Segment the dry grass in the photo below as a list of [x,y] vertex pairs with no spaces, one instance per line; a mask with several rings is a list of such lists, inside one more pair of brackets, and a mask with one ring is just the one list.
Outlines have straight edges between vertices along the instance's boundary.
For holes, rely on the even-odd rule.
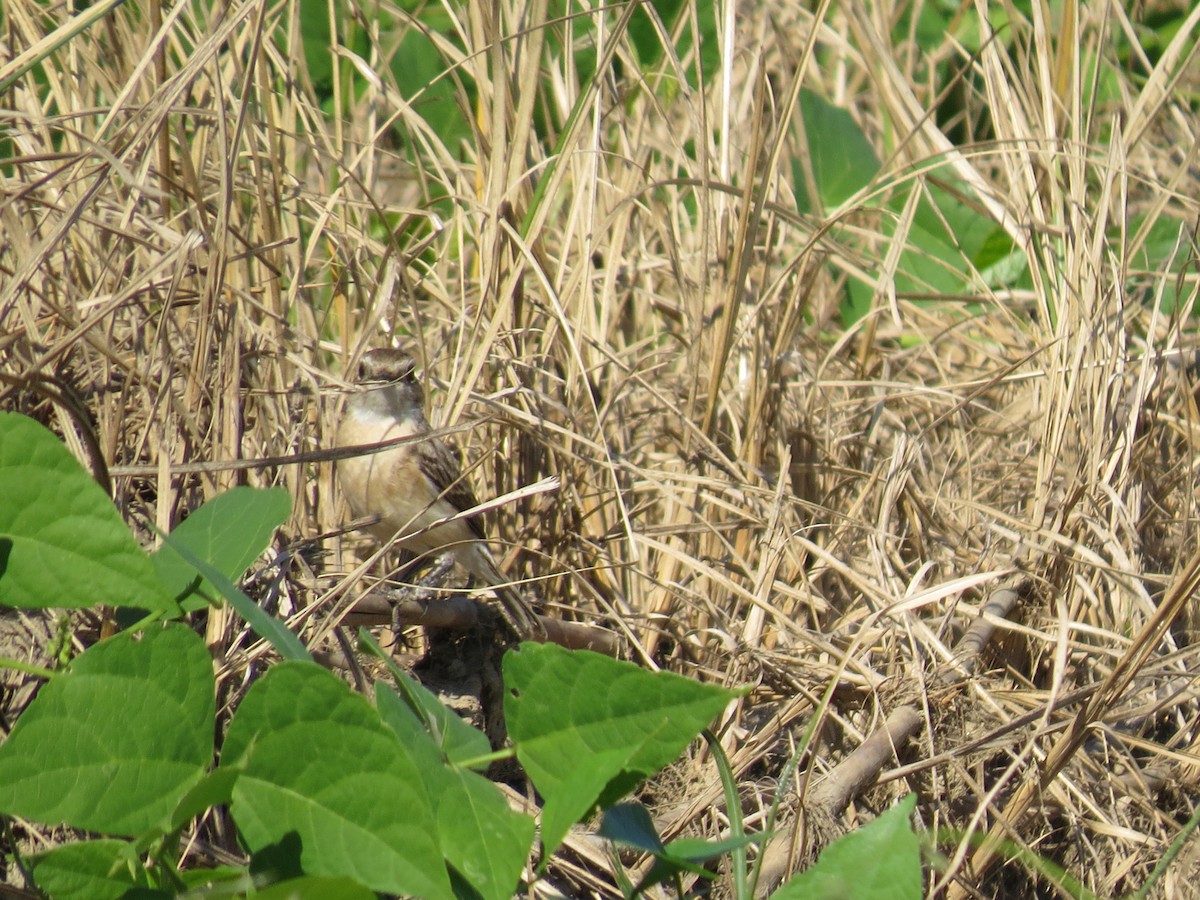
[[[295,505],[281,545],[321,538],[317,588],[298,560],[287,589],[296,628],[316,642],[363,589],[350,574],[371,549],[349,533],[330,462],[256,464],[328,447],[346,377],[365,348],[401,339],[415,346],[430,376],[434,422],[458,426],[480,496],[495,496],[553,474],[564,488],[506,507],[491,525],[508,573],[529,581],[555,615],[602,622],[629,635],[637,660],[715,681],[757,685],[722,732],[752,805],[767,804],[790,748],[820,721],[786,804],[799,857],[913,789],[925,825],[997,833],[1057,863],[1104,896],[1140,886],[1197,803],[1195,619],[1186,595],[1156,618],[1171,585],[1194,576],[1197,429],[1194,319],[1162,311],[1162,298],[1196,299],[1195,240],[1186,228],[1170,253],[1144,252],[1154,223],[1197,220],[1196,11],[1156,61],[1118,60],[1116,37],[1139,27],[1122,4],[1035,6],[971,56],[951,39],[924,51],[896,25],[905,7],[861,1],[782,14],[752,5],[730,18],[725,64],[692,90],[690,53],[641,80],[618,8],[577,19],[553,23],[561,41],[593,42],[624,61],[622,79],[585,80],[545,42],[546,3],[455,6],[448,78],[475,85],[473,139],[448,147],[388,74],[400,32],[363,59],[344,49],[324,109],[301,58],[280,48],[299,10],[250,2],[120,8],[23,75],[1,95],[0,136],[6,141],[0,195],[0,404],[49,422],[83,458],[106,460],[115,501],[131,520],[169,528],[187,511],[236,483],[286,485]],[[1029,257],[1033,290],[999,290],[974,277],[968,302],[897,296],[889,279],[912,222],[881,205],[905,183],[951,178]],[[848,107],[885,160],[878,181],[824,218],[795,212],[791,163],[822,134],[803,134],[793,110],[801,85]],[[932,893],[1034,894],[1046,885],[963,836],[928,882]],[[833,809],[813,804],[823,778],[899,707],[915,710],[911,741]],[[712,765],[698,759],[657,795],[666,833],[721,829]],[[1011,588],[1021,597],[968,676],[954,677],[955,645],[994,591]],[[6,0],[0,63],[41,41],[68,17],[63,8]],[[211,620],[207,632],[233,685],[262,648],[240,641],[237,622]],[[836,315],[849,272],[876,281],[872,312],[849,328]],[[1200,865],[1186,848],[1155,891],[1185,897]],[[940,125],[931,111],[946,85],[934,64],[953,70],[961,117]],[[605,893],[603,871],[557,874],[564,884]],[[877,226],[895,215],[894,239]]]

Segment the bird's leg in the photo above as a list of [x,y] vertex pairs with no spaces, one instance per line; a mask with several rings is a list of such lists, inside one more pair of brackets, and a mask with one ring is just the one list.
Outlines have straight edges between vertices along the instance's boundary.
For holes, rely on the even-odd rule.
[[445,553],[437,559],[429,571],[415,584],[425,588],[438,588],[442,586],[456,562],[452,553]]

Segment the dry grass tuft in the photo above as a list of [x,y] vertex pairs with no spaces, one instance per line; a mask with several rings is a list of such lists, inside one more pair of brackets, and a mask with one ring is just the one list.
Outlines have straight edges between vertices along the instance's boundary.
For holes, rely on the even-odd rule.
[[[123,5],[37,63],[2,92],[0,129],[0,405],[46,421],[95,469],[131,522],[165,528],[233,484],[286,485],[295,507],[279,548],[294,550],[284,606],[306,641],[322,642],[366,587],[359,564],[371,550],[351,531],[329,461],[312,460],[333,436],[344,382],[365,348],[402,340],[413,346],[430,379],[434,424],[458,427],[480,496],[495,496],[553,475],[564,487],[508,506],[490,523],[506,572],[527,582],[556,616],[602,623],[627,635],[637,660],[713,681],[756,685],[722,731],[749,804],[767,808],[786,759],[811,726],[814,739],[786,793],[785,829],[766,854],[775,874],[913,789],[924,824],[959,830],[930,892],[1033,895],[1047,886],[969,836],[990,830],[1064,867],[1104,896],[1140,886],[1196,805],[1196,616],[1182,585],[1195,575],[1197,399],[1195,222],[1198,212],[1196,10],[1152,60],[1129,38],[1141,26],[1121,4],[1041,4],[969,49],[952,36],[926,48],[900,25],[935,9],[859,1],[782,14],[759,4],[719,22],[727,53],[697,87],[691,50],[639,75],[621,7],[560,20],[543,3],[446,4],[446,74],[475,131],[452,144],[427,123],[434,105],[395,81],[389,64],[411,22],[382,36],[365,58],[344,40],[324,89],[297,52],[298,9],[236,0],[232,4]],[[950,186],[1030,260],[1028,286],[999,287],[969,259],[944,262],[971,275],[967,294],[897,292],[894,279],[915,243],[915,205],[888,203],[914,187]],[[802,87],[849,109],[883,160],[877,179],[822,216],[797,211],[792,166],[828,136],[806,132],[796,111]],[[709,762],[697,755],[649,790],[665,834],[721,831],[720,790]],[[65,23],[65,8],[5,0],[0,67]],[[230,694],[264,650],[231,619],[206,622]],[[583,856],[551,873],[566,890],[617,896],[601,861]],[[868,284],[869,312],[849,327],[838,314],[850,278]],[[587,81],[562,47],[590,48],[621,65]],[[1185,851],[1156,890],[1189,894],[1200,864]],[[847,773],[871,734],[886,751],[855,776]],[[987,601],[1010,589],[1011,611],[979,619]]]

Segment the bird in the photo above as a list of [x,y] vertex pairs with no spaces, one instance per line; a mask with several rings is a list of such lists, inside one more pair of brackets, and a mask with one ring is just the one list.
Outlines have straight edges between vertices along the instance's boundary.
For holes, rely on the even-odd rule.
[[458,453],[445,441],[433,436],[424,409],[424,392],[412,357],[401,349],[384,348],[368,351],[361,360],[354,392],[348,397],[336,438],[339,447],[346,448],[409,437],[415,440],[338,461],[338,472],[342,491],[354,515],[374,520],[362,528],[384,546],[394,541],[415,555],[433,557],[450,554],[464,570],[494,590],[506,622],[519,639],[544,639],[546,628],[521,595],[499,571],[487,545],[480,515],[442,521],[479,505],[462,472]]

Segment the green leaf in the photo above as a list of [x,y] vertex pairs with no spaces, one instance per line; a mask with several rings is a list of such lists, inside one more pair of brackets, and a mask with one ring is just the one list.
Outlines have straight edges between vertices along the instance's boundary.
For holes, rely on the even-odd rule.
[[[959,184],[957,193],[933,182],[904,184],[904,191],[887,201],[887,209],[895,215],[884,213],[877,232],[890,241],[898,240],[898,220],[914,191],[919,191],[911,223],[903,237],[904,246],[900,253],[893,283],[897,292],[936,300],[939,295],[958,296],[974,289],[976,279],[974,261],[978,258],[986,259],[997,250],[990,242],[997,230],[991,219],[958,198],[969,191],[965,185]],[[869,309],[874,289],[864,282],[856,280],[850,283],[851,302],[857,318]]]
[[[239,889],[245,892],[251,883],[245,866],[236,866],[227,865],[208,868],[188,868],[174,871],[171,876],[178,879],[186,888],[194,888],[199,898],[237,897],[244,896],[235,892]],[[153,900],[143,895],[125,897],[125,900]],[[229,888],[224,891],[213,890],[218,886]],[[193,895],[183,895],[189,898]]]
[[679,838],[668,843],[662,855],[662,859],[681,864],[693,865],[707,862],[738,848],[761,842],[767,836],[759,832],[758,834],[748,834],[716,840],[708,840],[693,838]]
[[193,819],[212,807],[228,804],[232,797],[232,792],[238,773],[234,768],[220,768],[209,772],[180,799],[164,830],[168,832],[176,831]]
[[[1148,300],[1161,298],[1161,311],[1174,315],[1181,311],[1186,315],[1195,315],[1197,308],[1189,305],[1196,302],[1194,282],[1178,277],[1186,270],[1195,266],[1192,237],[1195,226],[1162,212],[1151,222],[1144,241],[1136,251],[1130,252],[1126,265],[1130,272],[1159,273],[1152,276],[1132,276],[1127,291],[1134,296],[1144,296]],[[1146,216],[1136,216],[1129,225],[1128,231],[1131,235],[1145,230]],[[1121,236],[1114,233],[1112,237],[1114,243],[1121,241]]]
[[255,854],[280,846],[295,845],[305,874],[352,878],[378,891],[442,899],[453,896],[438,840],[434,808],[416,753],[403,746],[368,701],[313,662],[288,661],[274,667],[250,689],[230,724],[222,755],[222,765],[240,768],[230,808],[244,841]]
[[115,835],[137,836],[166,822],[182,797],[201,780],[212,756],[215,687],[211,659],[200,639],[183,625],[150,628],[143,636],[124,632],[92,646],[72,663],[70,669],[47,684],[19,719],[7,741],[0,748],[0,810],[47,824],[65,823],[77,828]]
[[[487,755],[491,750],[490,742],[483,732],[467,723],[438,700],[435,695],[401,669],[390,655],[383,651],[367,629],[360,628],[359,640],[371,653],[384,662],[394,679],[407,707],[449,762],[461,762]],[[385,706],[377,701],[382,716]]]
[[410,707],[385,685],[376,683],[377,706],[381,716],[392,728],[401,743],[412,753],[429,786],[437,821],[439,843],[453,869],[482,899],[501,900],[513,896],[531,849],[535,827],[533,818],[512,810],[496,785],[476,773],[445,764],[440,750]]
[[174,608],[148,557],[133,538],[108,496],[52,433],[33,420],[14,413],[0,412],[0,527],[0,604],[9,606],[78,608],[96,605],[133,606],[151,610],[169,610]]
[[548,856],[557,846],[569,827],[595,805],[607,806],[674,760],[738,692],[700,683],[669,673],[656,673],[588,651],[568,651],[555,645],[524,644],[504,657],[504,680],[508,690],[504,707],[510,736],[516,745],[518,758],[545,799],[541,836]]
[[144,869],[135,864],[129,842],[113,839],[68,842],[30,859],[37,887],[56,900],[116,900],[134,888],[149,888],[151,883]]
[[916,41],[923,51],[932,55],[940,49],[947,41],[947,36],[955,33],[954,29],[957,20],[973,18],[959,15],[959,8],[956,4],[942,0],[935,1],[905,7],[898,19],[897,25],[893,33],[898,39],[900,35],[907,35],[910,24],[910,17],[915,7],[918,16],[915,32]]
[[1004,230],[997,226],[987,236],[975,254],[973,261],[987,287],[1004,288],[1020,287],[1031,289],[1028,260],[1024,253]]
[[[248,487],[236,487],[206,503],[192,513],[171,532],[171,544],[165,544],[150,556],[160,578],[177,599],[190,592],[197,579],[196,569],[185,561],[174,548],[180,546],[188,548],[195,556],[211,565],[232,581],[237,581],[268,545],[275,530],[289,517],[291,505],[289,495],[283,487],[261,490]],[[211,594],[214,589],[211,584],[204,583],[194,588]],[[200,608],[202,603],[185,608]]]
[[680,838],[664,846],[649,813],[641,803],[631,802],[615,805],[605,813],[598,833],[609,840],[632,847],[655,857],[655,861],[633,893],[640,894],[653,885],[667,880],[679,873],[686,872],[708,878],[715,876],[703,868],[704,863],[765,838],[763,834],[737,836],[718,841],[689,838]]
[[258,634],[267,640],[285,659],[300,660],[310,659],[307,649],[285,624],[269,614],[243,592],[228,578],[214,566],[196,556],[187,546],[176,542],[171,535],[163,537],[164,544],[171,547],[172,551],[193,567],[219,591]]
[[[631,746],[585,753],[576,769],[564,774],[551,790],[542,790],[541,783],[546,777],[531,777],[545,798],[541,819],[542,842],[546,859],[557,848],[573,825],[581,821],[598,805],[606,805],[603,799],[612,795],[623,796],[646,776],[633,776],[626,782],[623,777],[631,774],[631,762],[643,749],[641,743]],[[657,738],[657,733],[646,736],[648,740]]]
[[253,893],[254,900],[376,900],[377,894],[352,879],[344,879],[321,877],[303,877],[283,881]]
[[799,104],[801,119],[807,138],[808,154],[807,160],[816,190],[816,198],[810,196],[805,160],[797,159],[793,164],[794,189],[797,205],[802,212],[816,214],[839,207],[873,180],[879,172],[880,164],[873,148],[849,112],[833,105],[814,92],[802,90]]
[[814,865],[787,883],[771,896],[776,900],[837,900],[850,897],[860,900],[919,900],[923,895],[919,842],[909,823],[916,801],[915,795],[911,794],[872,822],[842,837],[825,849]]
[[655,862],[636,887],[639,893],[646,891],[649,887],[666,881],[683,872],[711,879],[716,874],[703,867],[708,862],[754,843],[761,843],[767,835],[760,834],[744,835],[712,841],[690,838],[680,838],[669,843],[663,851],[655,855]]
[[331,91],[333,66],[332,37],[330,30],[330,12],[327,0],[300,0],[298,18],[303,57],[309,76],[318,95],[324,97]]
[[665,848],[649,813],[643,804],[637,802],[618,803],[605,812],[598,833],[602,837],[651,854],[661,853]]
[[[679,43],[673,48],[677,58],[684,59],[695,42],[696,33],[693,24],[698,28],[700,43],[699,72],[694,64],[687,69],[687,81],[693,89],[700,87],[700,81],[706,73],[712,75],[721,61],[715,3],[690,4],[680,0],[648,0],[647,6],[653,7],[668,34],[680,33]],[[660,65],[665,53],[661,32],[644,9],[630,19],[628,28],[630,40],[636,49],[638,61],[644,72],[651,73]],[[686,26],[677,32],[679,17],[686,17]]]
[[438,833],[447,860],[461,879],[467,882],[479,896],[491,900],[506,900],[516,892],[533,843],[536,823],[532,817],[513,810],[495,785],[483,776],[468,770],[450,768],[440,771],[435,780]]
[[[399,26],[403,29],[399,44],[389,53],[391,71],[403,96],[429,128],[450,151],[454,152],[471,138],[471,128],[457,97],[459,86],[454,78],[444,76],[451,66],[428,34],[406,22]],[[447,19],[442,26],[448,34],[453,34],[453,24]],[[430,6],[423,18],[435,18],[436,9]]]
[[[914,221],[915,226],[938,241],[954,248],[959,260],[952,268],[957,272],[965,271],[962,261],[979,259],[988,245],[996,236],[1007,237],[1007,233],[1000,229],[980,206],[968,202],[975,192],[964,180],[944,178],[939,170],[936,179],[932,177],[924,182]],[[889,204],[898,211],[904,207],[904,198],[897,198]]]
[[[958,179],[938,178],[928,173],[918,177],[899,176],[898,186],[882,185],[879,194],[890,193],[879,212],[875,234],[883,240],[873,252],[888,254],[887,242],[902,241],[892,283],[897,293],[921,300],[939,301],[943,296],[957,300],[976,291],[980,282],[1001,288],[1018,286],[1028,279],[1026,260],[1012,240],[978,205],[970,202],[974,190]],[[843,307],[843,318],[848,324],[858,320],[869,311],[876,288],[867,282],[853,277],[848,284],[848,304]],[[911,202],[912,218],[902,233],[899,225]]]

